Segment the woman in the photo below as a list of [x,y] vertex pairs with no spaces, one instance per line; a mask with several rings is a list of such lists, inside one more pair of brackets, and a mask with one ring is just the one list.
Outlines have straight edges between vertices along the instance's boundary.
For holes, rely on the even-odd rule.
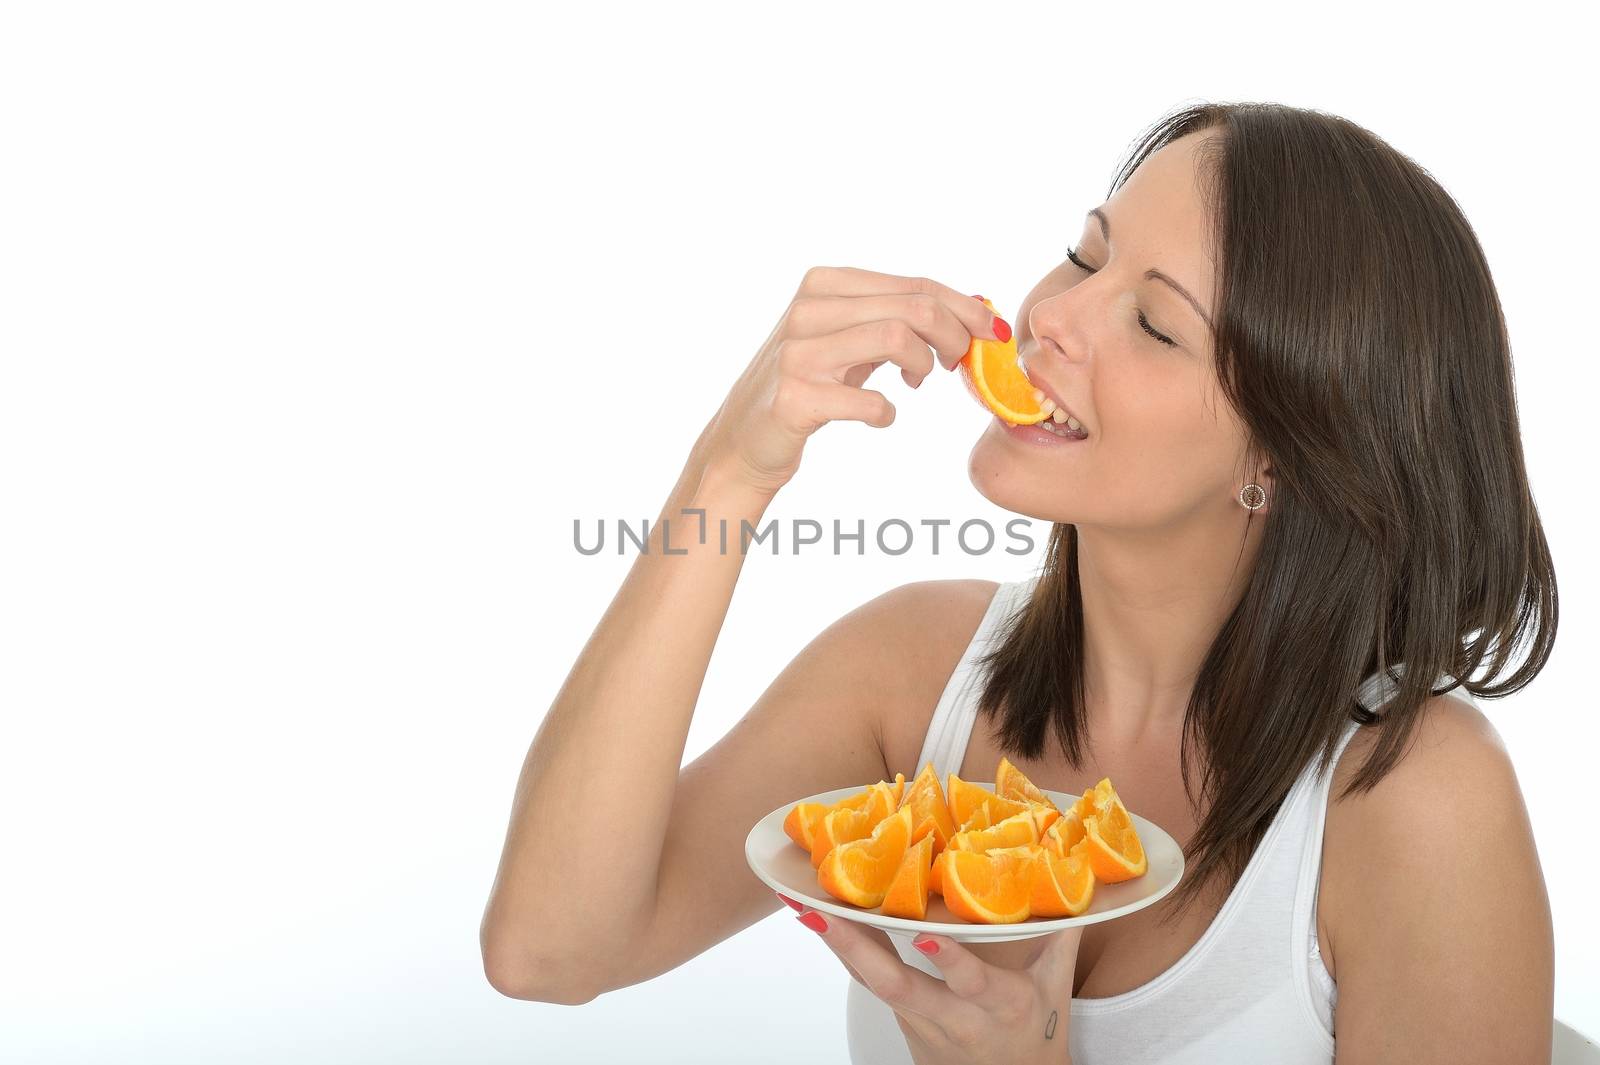
[[[1010,327],[973,298],[926,279],[816,267],[697,442],[660,518],[678,518],[672,554],[642,553],[568,677],[529,751],[481,938],[488,979],[506,995],[575,1004],[664,973],[771,912],[779,901],[745,869],[741,842],[754,820],[798,796],[935,768],[986,781],[1003,753],[1041,787],[1071,792],[1110,775],[1130,807],[1171,831],[1185,848],[1189,868],[1179,890],[1141,913],[1079,931],[985,947],[925,936],[926,960],[855,923],[801,914],[850,971],[849,1036],[855,1062],[1274,1062],[1496,1062],[1548,1062],[1554,951],[1547,898],[1518,782],[1499,739],[1471,698],[1519,691],[1545,664],[1557,624],[1555,575],[1523,465],[1505,326],[1483,253],[1455,204],[1420,167],[1353,123],[1314,111],[1255,104],[1197,106],[1167,118],[1142,139],[1064,261],[1035,285],[1015,319],[1026,372],[1082,433],[989,425],[969,457],[972,482],[999,507],[1055,522],[1042,573],[1026,582],[934,581],[898,587],[845,615],[804,648],[739,724],[692,765],[678,769],[696,697],[744,557],[683,532],[687,521],[754,523],[797,470],[805,438],[832,419],[890,425],[894,408],[862,381],[886,360],[913,386],[959,359],[973,337],[1005,337]],[[632,784],[630,845],[568,829],[567,812],[595,769]]]

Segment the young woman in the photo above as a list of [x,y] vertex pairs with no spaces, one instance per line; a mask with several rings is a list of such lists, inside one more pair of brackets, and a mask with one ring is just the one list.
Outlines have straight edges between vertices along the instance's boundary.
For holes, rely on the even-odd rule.
[[[676,519],[675,554],[641,553],[568,677],[528,752],[481,938],[488,980],[506,995],[575,1005],[666,972],[770,913],[781,903],[746,869],[741,845],[752,822],[798,796],[935,768],[986,781],[1003,753],[1040,786],[1072,793],[1110,775],[1130,807],[1171,831],[1187,851],[1186,880],[1163,902],[1124,919],[1021,942],[966,947],[935,935],[926,959],[855,923],[802,914],[850,971],[850,1050],[856,1063],[1188,1063],[1549,1062],[1554,950],[1547,898],[1519,785],[1501,742],[1473,701],[1522,689],[1547,661],[1557,622],[1555,576],[1523,465],[1506,327],[1483,253],[1456,204],[1423,169],[1368,132],[1335,116],[1271,104],[1188,108],[1157,125],[1133,152],[1064,261],[1034,286],[1015,319],[1028,375],[1082,430],[1076,433],[991,423],[970,452],[970,478],[999,507],[1055,522],[1041,573],[1025,582],[933,581],[901,586],[847,613],[808,644],[721,742],[679,771],[691,713],[744,556],[683,535],[683,507],[752,524],[797,471],[805,438],[835,418],[888,426],[895,410],[863,380],[886,360],[913,386],[956,363],[973,337],[1006,337],[1009,327],[976,300],[930,279],[816,267],[698,440],[659,517]],[[594,766],[631,783],[631,846],[568,830],[568,812]]]

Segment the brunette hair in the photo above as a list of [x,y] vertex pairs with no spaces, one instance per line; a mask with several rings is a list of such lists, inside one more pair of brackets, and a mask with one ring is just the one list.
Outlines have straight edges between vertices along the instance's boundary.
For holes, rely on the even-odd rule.
[[[1325,773],[1347,721],[1379,729],[1372,751],[1344,794],[1371,789],[1401,757],[1427,698],[1461,687],[1479,697],[1502,697],[1528,685],[1548,660],[1557,625],[1557,581],[1523,462],[1507,326],[1483,251],[1457,204],[1426,170],[1364,128],[1332,114],[1268,103],[1212,103],[1186,108],[1158,122],[1140,140],[1110,186],[1113,194],[1151,152],[1189,133],[1216,131],[1197,158],[1217,267],[1213,342],[1219,386],[1249,431],[1247,473],[1269,463],[1277,479],[1257,558],[1242,597],[1209,646],[1182,723],[1182,780],[1201,822],[1186,849],[1187,872],[1168,917],[1186,908],[1214,878],[1236,881],[1295,781],[1314,758]],[[1055,524],[1033,594],[1003,623],[1000,644],[978,661],[985,674],[980,704],[1003,750],[1037,759],[1052,728],[1069,763],[1079,767],[1086,740],[1076,526]],[[1391,698],[1369,711],[1356,697],[1363,681],[1380,673],[1398,681]],[[1529,645],[1522,664],[1501,678],[1521,644]],[[1456,679],[1435,692],[1436,677]]]

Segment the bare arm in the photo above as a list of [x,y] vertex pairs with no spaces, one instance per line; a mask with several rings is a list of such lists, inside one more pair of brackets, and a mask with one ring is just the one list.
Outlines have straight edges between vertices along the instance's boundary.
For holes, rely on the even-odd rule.
[[[893,422],[893,405],[861,383],[878,365],[891,360],[914,386],[934,368],[930,344],[946,367],[961,359],[973,336],[993,336],[992,315],[981,303],[934,282],[846,268],[810,270],[787,311],[703,432],[659,517],[670,519],[671,555],[662,553],[659,523],[569,674],[530,747],[518,782],[503,854],[479,932],[486,976],[504,994],[556,1001],[583,1001],[614,982],[616,961],[656,923],[664,845],[678,819],[704,817],[705,809],[676,809],[683,749],[703,678],[744,558],[737,548],[741,520],[756,524],[773,494],[794,475],[804,439],[829,420],[854,418],[882,428]],[[627,781],[628,841],[624,847],[610,834],[574,831],[572,815],[578,804],[593,802],[596,773],[608,781]],[[838,766],[865,786],[859,770],[882,763],[854,727],[845,733],[850,754]],[[680,507],[704,507],[709,535],[699,543],[697,519],[685,523]],[[729,522],[729,551],[723,553],[716,529]],[[728,877],[742,871],[719,865],[706,875]],[[801,677],[817,675],[815,655]],[[775,778],[784,787],[805,778]]]
[[1391,1062],[1516,1065],[1545,1065],[1550,1061],[1554,984],[1551,912],[1526,808],[1507,753],[1492,726],[1474,706],[1452,697],[1438,697],[1425,710],[1415,742],[1372,792],[1345,800],[1348,809],[1329,819],[1328,857],[1341,865],[1336,911],[1327,914],[1339,993],[1335,1027],[1339,1065]]

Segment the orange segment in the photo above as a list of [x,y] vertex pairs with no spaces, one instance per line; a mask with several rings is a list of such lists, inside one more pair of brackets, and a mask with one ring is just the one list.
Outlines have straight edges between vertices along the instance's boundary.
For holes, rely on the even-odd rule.
[[785,833],[800,847],[809,852],[812,847],[812,836],[815,824],[829,809],[825,804],[812,802],[803,802],[795,805],[784,820],[783,827]]
[[867,837],[839,843],[828,851],[818,868],[818,884],[835,898],[862,907],[877,907],[884,902],[889,887],[908,849],[912,829],[911,810],[902,806],[896,813],[883,819]]
[[1089,861],[1081,854],[1063,858],[1046,850],[1041,860],[1036,862],[1030,888],[1030,913],[1034,916],[1052,918],[1077,916],[1086,911],[1092,900],[1096,876]]
[[1028,809],[1027,803],[1004,798],[976,784],[962,780],[957,774],[951,772],[947,791],[950,812],[957,825],[965,825],[979,808],[988,806],[990,814],[990,823],[995,823]]
[[934,855],[943,850],[957,830],[957,825],[951,814],[933,764],[930,760],[905,792],[902,805],[911,809],[914,823],[913,842],[932,833]]
[[1016,923],[1028,919],[1032,884],[1032,871],[1037,861],[1032,855],[1010,852],[997,854],[951,849],[946,851],[943,885],[944,901],[952,913],[966,920],[984,924]]
[[885,915],[920,920],[926,919],[933,852],[933,836],[924,836],[906,850],[888,888],[881,906],[881,912]]
[[[1015,334],[1005,342],[973,337],[966,353],[960,361],[963,379],[976,399],[1003,420],[1015,424],[1036,424],[1048,416],[1033,395],[1034,387],[1018,365]],[[993,312],[994,306],[987,298],[984,303]]]
[[1112,809],[1100,815],[1084,819],[1085,838],[1082,843],[1095,876],[1105,883],[1115,883],[1142,876],[1148,869],[1147,859],[1136,831],[1125,809],[1118,802]]
[[1051,809],[1058,809],[1052,801],[1020,770],[1015,767],[1006,757],[1002,756],[997,769],[995,793],[1001,797],[1021,802],[1040,804]]
[[992,827],[960,832],[953,837],[949,849],[980,852],[992,849],[1039,843],[1040,837],[1031,812],[1025,809],[1021,813],[995,823]]
[[1041,834],[1041,843],[1058,857],[1065,857],[1071,852],[1072,848],[1084,838],[1085,832],[1082,819],[1075,808],[1064,813]]
[[867,836],[875,828],[865,810],[836,809],[828,812],[818,820],[813,829],[813,840],[811,850],[811,863],[814,868],[820,867],[827,854],[838,845]]

